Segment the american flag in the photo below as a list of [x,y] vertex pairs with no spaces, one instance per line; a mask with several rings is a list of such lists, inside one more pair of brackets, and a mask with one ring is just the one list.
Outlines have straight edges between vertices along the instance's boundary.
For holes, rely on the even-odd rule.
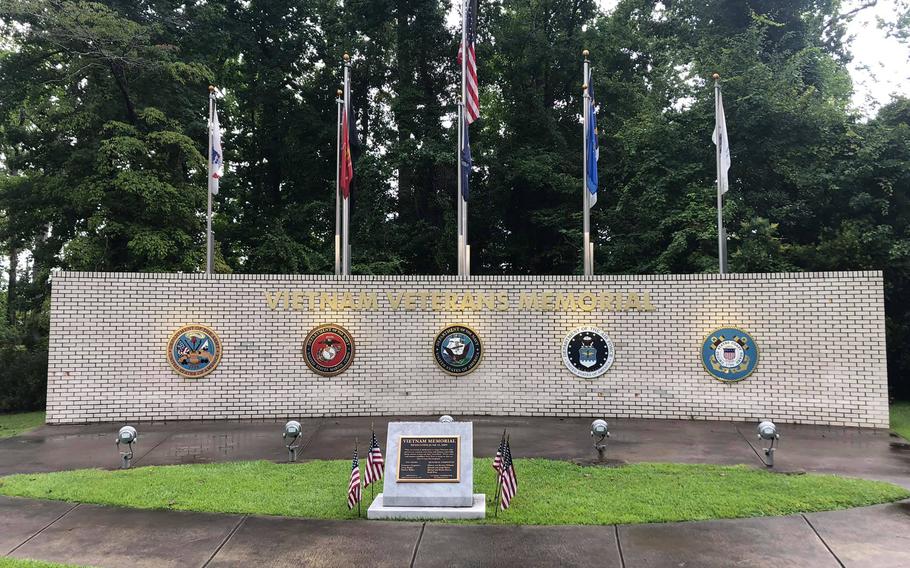
[[502,460],[500,476],[501,490],[501,499],[500,503],[501,509],[505,510],[510,506],[510,502],[517,492],[517,479],[510,449],[508,441],[506,441],[502,455]]
[[505,435],[504,433],[494,458],[492,464],[493,469],[499,472],[501,471],[502,459],[503,452],[505,447]]
[[381,450],[374,431],[372,433],[370,449],[368,454],[367,463],[364,476],[364,486],[368,486],[372,483],[383,478],[383,472],[384,462]]
[[348,503],[349,509],[352,509],[355,505],[361,501],[361,484],[358,454],[356,448],[355,448],[353,456],[352,467],[348,493]]
[[463,42],[459,49],[458,58],[458,63],[462,65],[462,57],[466,47],[467,57],[464,66],[464,72],[466,121],[469,125],[479,117],[479,96],[475,46],[476,38],[477,0],[465,0],[463,27],[464,31]]

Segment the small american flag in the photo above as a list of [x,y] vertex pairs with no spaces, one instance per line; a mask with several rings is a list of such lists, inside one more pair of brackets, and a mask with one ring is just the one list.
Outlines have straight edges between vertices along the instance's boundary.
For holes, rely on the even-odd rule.
[[501,490],[501,498],[500,505],[503,510],[508,508],[512,499],[515,495],[517,491],[517,479],[510,449],[508,441],[506,441],[502,455],[502,460],[500,476]]
[[493,469],[499,472],[501,471],[502,461],[502,456],[505,446],[505,435],[504,433],[494,458],[492,464]]
[[459,50],[457,63],[462,64],[462,57],[466,51],[467,57],[464,66],[465,72],[464,76],[465,88],[465,111],[466,121],[469,125],[479,117],[479,96],[475,46],[476,38],[477,0],[465,0],[463,25],[464,31],[464,40]]
[[370,448],[367,459],[368,463],[364,475],[364,486],[368,486],[372,483],[382,479],[383,475],[384,462],[381,450],[374,431],[373,430],[372,435]]
[[361,483],[358,454],[356,448],[353,455],[351,475],[348,492],[348,503],[349,509],[352,509],[355,505],[361,501]]

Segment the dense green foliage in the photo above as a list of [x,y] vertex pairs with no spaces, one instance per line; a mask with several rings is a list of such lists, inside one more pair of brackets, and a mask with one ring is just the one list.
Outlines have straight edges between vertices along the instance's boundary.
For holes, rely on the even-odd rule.
[[[457,92],[457,31],[446,27],[449,0],[187,0],[0,0],[3,42],[0,46],[0,255],[10,259],[6,316],[0,330],[0,409],[41,406],[46,359],[49,276],[55,268],[78,270],[200,271],[203,263],[205,121],[208,83],[218,84],[228,172],[216,203],[216,267],[220,272],[327,273],[333,261],[335,117],[341,54],[353,54],[352,94],[364,151],[357,161],[351,238],[355,273],[453,273],[455,261],[455,174],[453,117]],[[593,0],[481,0],[478,49],[482,117],[471,129],[474,159],[470,228],[473,273],[580,273],[581,49],[590,48],[600,113],[602,193],[593,215],[598,273],[706,272],[716,268],[712,71],[722,75],[734,163],[726,211],[733,271],[885,269],[890,374],[895,395],[910,395],[910,358],[901,347],[910,337],[910,101],[898,98],[867,122],[850,106],[849,52],[843,36],[847,10],[840,0],[622,0],[606,15]],[[905,37],[906,17],[890,31]]]
[[[644,523],[779,515],[871,505],[907,498],[910,492],[893,484],[827,475],[785,475],[743,466],[663,464],[636,464],[616,468],[584,467],[566,462],[540,459],[516,459],[521,488],[509,511],[478,522],[534,525]],[[145,508],[341,519],[355,518],[358,510],[349,511],[342,490],[350,474],[350,459],[289,464],[277,464],[264,461],[134,468],[120,471],[82,470],[45,474],[25,474],[0,478],[0,494],[18,496]],[[475,459],[475,493],[484,493],[492,500],[495,490],[491,459]],[[364,501],[370,505],[370,489],[364,490]],[[381,481],[373,491],[382,492]]]

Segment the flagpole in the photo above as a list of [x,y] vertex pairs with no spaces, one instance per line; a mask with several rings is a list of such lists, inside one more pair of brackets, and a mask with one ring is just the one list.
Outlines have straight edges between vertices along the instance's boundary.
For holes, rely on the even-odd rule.
[[[367,463],[367,467],[370,467],[371,463],[372,455],[372,441],[375,436],[374,422],[371,422],[371,446],[369,450]],[[375,484],[375,480],[372,480],[372,476],[370,485],[371,491],[371,504],[375,498],[374,497],[374,490],[373,488]]]
[[[358,506],[358,518],[361,517],[361,508],[362,494],[357,502]],[[358,457],[358,469],[359,467],[359,461],[358,444],[358,440],[355,436],[355,453]],[[360,480],[364,479],[363,478],[363,474],[359,475]],[[362,490],[362,483],[361,485],[361,492]]]
[[[727,271],[727,262],[726,239],[723,216],[723,197],[721,189],[722,165],[721,166],[722,154],[722,142],[719,137],[716,145],[716,174],[717,208],[718,246],[719,264],[719,273],[724,275]],[[715,81],[715,127],[717,130],[718,119],[720,112],[720,106],[721,88],[719,80],[721,76],[717,73],[713,73],[713,77]]]
[[343,98],[343,92],[340,88],[336,93],[337,115],[336,129],[337,139],[336,159],[335,210],[335,275],[342,275],[342,255],[341,251],[342,227],[342,197],[340,185],[342,118]]
[[466,85],[467,55],[466,32],[468,7],[467,3],[472,0],[467,0],[463,3],[462,26],[461,59],[462,76],[461,81],[461,102],[459,118],[459,135],[457,160],[459,165],[458,169],[459,177],[459,190],[458,195],[460,224],[459,241],[459,276],[468,276],[467,244],[468,233],[467,228],[467,203],[463,198],[462,173],[462,157],[464,149],[464,130],[466,126],[464,118],[466,106]]
[[[342,274],[349,277],[351,273],[351,253],[349,241],[350,219],[350,191],[348,197],[343,199],[342,216]],[[350,113],[350,57],[346,52],[343,56],[344,64],[344,107],[343,112],[348,113],[348,120],[351,120]],[[350,131],[350,124],[348,128]]]
[[587,185],[587,156],[588,140],[589,100],[589,91],[587,82],[589,78],[589,69],[588,50],[584,50],[583,55],[584,59],[583,68],[583,171],[582,179],[583,197],[583,268],[585,277],[593,275],[590,233],[590,206],[589,191]]
[[458,104],[457,117],[458,122],[457,133],[458,138],[456,159],[457,165],[457,265],[457,272],[458,276],[464,276],[463,233],[463,213],[462,190],[462,161],[461,157],[463,148],[463,127],[464,129],[463,114],[464,106],[462,102]]
[[215,92],[215,87],[210,84],[209,89],[208,139],[207,170],[207,205],[206,228],[206,274],[211,275],[213,271],[213,244],[212,221],[213,198],[212,191],[212,133]]

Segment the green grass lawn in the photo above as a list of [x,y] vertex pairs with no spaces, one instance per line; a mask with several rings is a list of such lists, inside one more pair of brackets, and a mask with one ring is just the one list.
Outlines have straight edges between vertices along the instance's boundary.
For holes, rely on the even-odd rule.
[[45,411],[10,414],[0,414],[0,439],[14,436],[37,427],[43,425],[45,421]]
[[[657,522],[778,515],[838,509],[893,501],[910,497],[909,491],[888,483],[826,475],[783,475],[743,466],[659,464],[636,464],[617,468],[583,467],[566,462],[538,459],[516,459],[519,491],[511,509],[493,518],[491,509],[485,523],[537,524],[603,524]],[[0,494],[132,507],[338,519],[356,518],[356,511],[347,510],[346,491],[350,468],[349,459],[283,465],[264,461],[134,468],[120,471],[84,470],[43,474],[26,474],[0,478]],[[475,459],[475,492],[492,495],[494,486],[490,459]],[[369,502],[370,488],[364,489],[364,509]]]
[[890,409],[890,418],[891,430],[904,438],[904,440],[910,441],[910,402],[899,402],[892,405]]
[[0,557],[0,568],[79,568],[74,565],[48,562],[33,560],[29,560],[6,557]]

